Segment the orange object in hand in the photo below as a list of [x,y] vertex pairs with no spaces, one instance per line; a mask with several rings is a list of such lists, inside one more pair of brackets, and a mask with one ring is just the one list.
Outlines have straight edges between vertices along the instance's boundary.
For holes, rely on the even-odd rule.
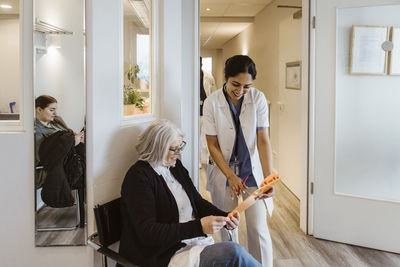
[[245,210],[251,206],[256,202],[258,197],[272,188],[272,186],[279,182],[282,179],[276,174],[272,174],[268,176],[267,176],[260,185],[260,188],[259,188],[255,191],[241,203],[231,212],[227,215],[230,219],[234,213],[235,212],[239,212],[239,213]]

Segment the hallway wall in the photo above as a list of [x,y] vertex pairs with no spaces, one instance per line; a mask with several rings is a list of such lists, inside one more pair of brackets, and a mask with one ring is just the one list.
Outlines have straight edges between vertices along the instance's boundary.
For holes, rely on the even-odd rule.
[[[295,19],[291,16],[288,16],[280,22],[279,27],[279,92],[278,116],[279,120],[278,131],[278,150],[277,148],[279,163],[278,170],[281,176],[285,177],[284,182],[295,195],[300,199],[302,188],[304,182],[302,179],[302,164],[304,164],[302,160],[302,122],[302,92],[307,90],[307,88],[301,88],[301,90],[289,89],[286,88],[286,63],[291,62],[301,62],[302,56],[302,19]],[[302,65],[302,67],[307,68],[307,65]]]
[[220,89],[223,85],[224,81],[224,61],[222,60],[223,50],[221,49],[201,49],[199,54],[203,57],[212,57],[212,75],[214,78],[216,83],[216,87]]

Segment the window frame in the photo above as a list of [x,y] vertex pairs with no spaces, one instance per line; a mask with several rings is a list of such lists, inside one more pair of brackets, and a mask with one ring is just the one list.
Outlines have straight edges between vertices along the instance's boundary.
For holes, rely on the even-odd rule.
[[156,67],[159,66],[158,56],[159,46],[159,31],[158,16],[159,0],[151,0],[151,16],[150,39],[150,62],[151,100],[151,113],[145,114],[140,114],[129,116],[124,116],[123,92],[124,82],[124,13],[123,0],[120,0],[121,11],[120,26],[120,44],[119,77],[119,101],[121,121],[121,126],[129,126],[155,121],[159,116],[159,110],[158,106],[159,100],[159,89],[158,91],[159,77]]
[[[0,120],[0,133],[21,132],[25,132],[25,115],[24,108],[25,104],[24,89],[26,84],[29,80],[24,71],[24,63],[27,63],[29,60],[26,53],[25,53],[24,49],[29,46],[29,42],[24,42],[30,39],[24,37],[31,33],[31,27],[24,27],[25,15],[23,11],[24,9],[24,1],[19,0],[19,12],[18,16],[19,30],[19,67],[20,75],[19,73],[20,80],[20,84],[18,88],[20,92],[18,100],[19,102],[19,120]],[[33,46],[31,50],[33,51]],[[31,25],[33,25],[33,21]]]

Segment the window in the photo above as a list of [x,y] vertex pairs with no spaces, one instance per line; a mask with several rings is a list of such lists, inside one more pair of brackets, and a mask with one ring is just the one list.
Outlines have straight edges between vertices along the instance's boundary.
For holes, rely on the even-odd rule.
[[124,117],[128,117],[143,114],[148,114],[152,113],[152,69],[152,60],[151,56],[152,46],[152,37],[151,0],[124,0],[124,76],[123,99],[124,110],[123,113]]
[[20,30],[19,7],[19,1],[12,1],[5,4],[0,7],[0,91],[0,125],[2,130],[17,129],[15,126],[21,126],[22,99],[21,80],[20,55]]

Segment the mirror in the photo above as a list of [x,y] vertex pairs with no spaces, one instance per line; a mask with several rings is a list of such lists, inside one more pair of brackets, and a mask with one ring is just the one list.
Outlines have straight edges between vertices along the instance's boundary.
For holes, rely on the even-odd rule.
[[84,0],[35,0],[34,5],[34,86],[35,108],[35,189],[35,246],[57,246],[68,245],[73,246],[86,244],[86,200],[85,115],[86,106],[85,55],[85,37]]
[[21,91],[20,78],[20,32],[19,9],[19,0],[11,0],[4,2],[5,1],[0,2],[0,59],[0,110],[0,121],[19,120],[20,98]]

